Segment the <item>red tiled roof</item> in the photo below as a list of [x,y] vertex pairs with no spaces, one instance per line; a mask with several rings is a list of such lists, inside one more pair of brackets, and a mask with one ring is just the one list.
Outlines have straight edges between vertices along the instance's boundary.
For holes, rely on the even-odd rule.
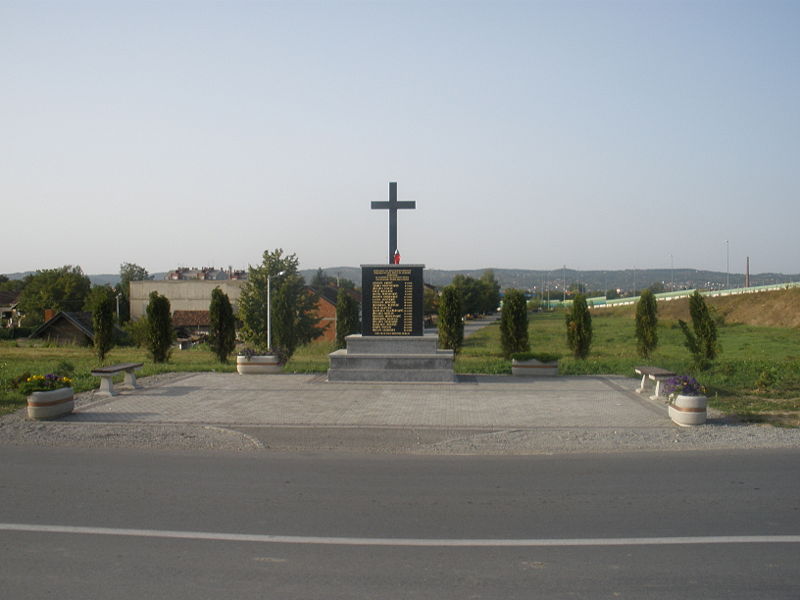
[[177,310],[173,312],[172,321],[174,327],[204,327],[210,325],[210,313],[206,310]]

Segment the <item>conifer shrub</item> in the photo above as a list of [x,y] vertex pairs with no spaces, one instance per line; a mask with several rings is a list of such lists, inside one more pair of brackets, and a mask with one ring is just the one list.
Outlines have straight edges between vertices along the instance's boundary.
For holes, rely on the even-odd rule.
[[464,334],[464,325],[462,317],[462,306],[461,295],[456,287],[451,284],[443,288],[439,301],[438,318],[438,342],[440,347],[444,349],[450,349],[457,353],[461,348],[463,344]]
[[592,321],[585,295],[581,294],[576,294],[571,308],[566,314],[566,334],[568,346],[576,359],[584,359],[588,356],[592,340]]
[[647,289],[643,291],[637,304],[635,320],[636,324],[637,351],[640,357],[645,358],[649,358],[658,345],[657,322],[657,306],[655,296],[651,290]]
[[209,313],[210,322],[209,339],[210,346],[213,353],[221,363],[226,363],[235,346],[235,318],[229,298],[220,288],[215,288],[212,292]]
[[528,331],[528,321],[527,302],[523,293],[519,290],[510,289],[506,291],[503,299],[500,325],[501,347],[505,358],[510,358],[512,354],[529,351],[530,347]]
[[153,290],[149,297],[149,302],[146,309],[147,321],[147,350],[153,361],[157,363],[163,363],[168,361],[171,353],[172,345],[175,337],[172,325],[170,301]]
[[339,289],[337,293],[336,316],[336,348],[343,348],[347,345],[345,339],[348,335],[360,333],[361,329],[358,303],[352,295],[343,289]]
[[707,369],[715,358],[721,349],[717,340],[717,325],[699,291],[695,290],[689,300],[689,307],[692,324],[692,329],[690,330],[688,324],[682,320],[677,321],[685,337],[685,345],[692,355],[696,367],[700,369]]
[[114,320],[115,298],[110,288],[103,287],[97,289],[91,312],[94,334],[94,345],[95,353],[99,361],[104,361],[107,354],[113,346],[114,338]]

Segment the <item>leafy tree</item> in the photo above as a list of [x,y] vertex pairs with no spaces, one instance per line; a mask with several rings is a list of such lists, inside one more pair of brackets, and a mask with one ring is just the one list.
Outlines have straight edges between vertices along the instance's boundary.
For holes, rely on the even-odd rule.
[[454,285],[451,284],[443,288],[439,301],[438,324],[438,342],[440,347],[444,349],[451,349],[457,353],[463,345],[464,331],[462,300],[462,296]]
[[10,280],[4,276],[6,281],[0,282],[0,291],[13,292],[19,292],[23,289],[25,284],[24,280]]
[[311,282],[310,287],[318,290],[325,287],[330,286],[336,286],[336,278],[329,276],[325,272],[322,268],[318,268]]
[[696,366],[701,369],[708,368],[719,352],[720,348],[717,338],[717,328],[703,297],[696,289],[694,293],[689,299],[689,306],[692,323],[692,330],[690,330],[686,322],[679,320],[679,325],[685,336],[685,344],[692,354]]
[[566,313],[567,339],[568,346],[573,353],[574,357],[580,359],[585,359],[588,355],[592,340],[592,322],[586,298],[583,294],[577,294],[573,300],[571,309]]
[[149,296],[149,301],[146,311],[148,328],[147,343],[148,352],[155,363],[168,362],[174,338],[171,315],[171,306],[169,300],[164,296],[159,295],[155,290]]
[[91,286],[89,278],[85,276],[79,266],[72,267],[68,265],[57,269],[41,270],[24,278],[24,286],[19,298],[19,311],[26,315],[25,324],[29,326],[40,324],[44,321],[44,309],[52,309],[58,311],[79,311],[83,307]]
[[345,337],[349,335],[361,332],[359,309],[358,303],[349,292],[343,289],[339,289],[337,294],[336,315],[336,348],[344,348],[346,345]]
[[431,315],[438,314],[439,304],[439,296],[436,290],[431,287],[425,286],[423,290],[423,313],[426,318]]
[[467,276],[458,273],[452,280],[451,285],[455,287],[461,298],[461,303],[462,315],[478,314],[481,312],[480,285],[477,279]]
[[487,269],[483,274],[479,280],[479,284],[480,312],[484,314],[490,314],[495,312],[500,304],[500,285],[495,277],[493,269]]
[[130,281],[142,281],[154,279],[145,268],[133,263],[123,263],[120,267],[120,282],[117,290],[122,296],[120,307],[120,321],[124,323],[130,319]]
[[114,317],[116,298],[112,289],[108,286],[95,286],[90,292],[85,306],[92,314],[92,319],[94,334],[94,346],[96,355],[99,361],[104,361],[107,354],[113,346],[114,338]]
[[637,352],[643,358],[649,358],[658,345],[657,322],[657,306],[654,293],[651,290],[647,289],[643,291],[637,304],[635,320],[636,324]]
[[212,351],[221,363],[226,363],[235,346],[235,319],[233,311],[228,295],[217,287],[212,292],[209,310],[210,323],[209,340]]
[[528,319],[527,302],[522,291],[514,289],[508,289],[505,294],[503,300],[500,324],[500,334],[503,353],[506,358],[510,358],[513,353],[530,351],[528,328]]
[[[305,344],[322,335],[322,331],[317,325],[320,319],[316,316],[317,296],[306,288],[304,280],[298,272],[299,261],[294,253],[284,256],[283,249],[264,252],[261,265],[249,268],[247,283],[243,287],[239,302],[239,317],[242,322],[242,335],[246,341],[260,351],[277,353],[281,362],[288,361],[298,346]],[[271,277],[271,313],[272,335],[271,345],[267,340],[267,277]]]

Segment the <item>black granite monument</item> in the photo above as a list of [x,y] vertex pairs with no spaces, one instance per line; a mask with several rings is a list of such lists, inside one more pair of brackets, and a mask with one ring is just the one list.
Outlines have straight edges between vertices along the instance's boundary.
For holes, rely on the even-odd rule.
[[415,202],[397,202],[397,183],[390,182],[389,187],[390,202],[372,202],[372,209],[389,209],[389,260],[387,265],[362,265],[362,333],[346,337],[347,348],[330,353],[329,381],[440,382],[451,382],[455,380],[453,369],[453,351],[438,349],[438,336],[433,333],[425,334],[423,327],[423,265],[397,265],[397,209],[415,209]]

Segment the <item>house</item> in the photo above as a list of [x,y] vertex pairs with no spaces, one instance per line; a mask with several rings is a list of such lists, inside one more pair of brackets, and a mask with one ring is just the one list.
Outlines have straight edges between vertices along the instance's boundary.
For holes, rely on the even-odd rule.
[[18,300],[20,293],[9,291],[0,291],[0,327],[20,327],[22,316],[18,311]]
[[[336,335],[336,308],[338,292],[338,288],[334,287],[325,287],[317,291],[319,298],[317,306],[316,315],[321,319],[317,326],[323,329],[323,335],[315,341],[322,341],[331,342],[335,341]],[[361,297],[359,293],[354,290],[346,290],[346,293],[351,294],[358,304],[361,305]],[[310,287],[308,292],[314,292]]]
[[205,340],[210,330],[210,310],[175,310],[172,314],[172,324],[177,336],[178,346],[182,349],[187,349]]
[[[317,303],[316,316],[320,318],[318,325],[323,330],[323,334],[315,341],[323,341],[330,342],[335,340],[336,336],[336,313],[337,291],[335,288],[326,287],[319,290],[318,295],[319,298]],[[313,293],[310,287],[308,292]]]
[[92,316],[90,312],[58,312],[28,336],[32,339],[41,339],[61,345],[71,345],[88,346],[94,344],[94,333],[92,321]]

